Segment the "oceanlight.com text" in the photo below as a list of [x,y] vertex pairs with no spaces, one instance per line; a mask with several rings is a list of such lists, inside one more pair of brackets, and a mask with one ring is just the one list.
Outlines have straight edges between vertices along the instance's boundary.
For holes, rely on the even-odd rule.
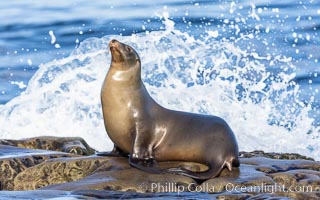
[[172,182],[166,183],[151,183],[147,188],[153,192],[175,193],[188,192],[205,192],[212,193],[224,191],[231,192],[239,192],[243,193],[243,192],[266,193],[272,193],[283,192],[287,193],[302,192],[313,192],[314,188],[310,185],[306,186],[300,186],[294,185],[286,187],[285,185],[281,185],[276,183],[272,185],[262,183],[262,184],[254,186],[250,186],[240,185],[232,183],[227,183],[226,185],[216,186],[211,185],[207,183],[200,185],[195,184],[197,183],[183,184]]

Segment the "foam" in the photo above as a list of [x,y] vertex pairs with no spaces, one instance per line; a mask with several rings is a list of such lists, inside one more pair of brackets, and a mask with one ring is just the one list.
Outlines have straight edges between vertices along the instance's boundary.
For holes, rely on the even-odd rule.
[[[92,146],[98,150],[111,150],[113,146],[104,129],[100,100],[100,89],[110,63],[110,53],[108,49],[108,42],[114,38],[132,46],[139,52],[142,62],[142,78],[150,94],[157,102],[166,107],[177,110],[221,116],[229,122],[237,137],[240,149],[246,151],[257,150],[298,153],[320,159],[319,134],[319,128],[312,126],[313,119],[309,116],[310,106],[298,100],[300,86],[292,81],[295,76],[295,68],[290,59],[282,55],[262,57],[257,53],[248,52],[236,46],[233,42],[217,40],[216,35],[209,32],[200,38],[196,38],[189,34],[175,29],[174,22],[169,19],[169,14],[163,13],[166,30],[160,31],[140,33],[129,36],[106,36],[102,38],[90,38],[80,43],[79,47],[72,52],[69,57],[43,64],[29,82],[26,91],[6,104],[0,106],[0,138],[17,139],[44,135],[63,136],[81,136]],[[243,36],[244,40],[250,36]]]

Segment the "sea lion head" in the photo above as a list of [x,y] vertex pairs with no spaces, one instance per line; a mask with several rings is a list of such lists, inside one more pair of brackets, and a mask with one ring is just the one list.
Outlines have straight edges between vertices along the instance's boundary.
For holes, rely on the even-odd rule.
[[112,57],[112,61],[111,66],[115,66],[115,67],[123,69],[128,69],[136,66],[140,66],[140,60],[139,56],[135,50],[131,47],[128,45],[122,43],[114,39],[110,41],[109,45]]

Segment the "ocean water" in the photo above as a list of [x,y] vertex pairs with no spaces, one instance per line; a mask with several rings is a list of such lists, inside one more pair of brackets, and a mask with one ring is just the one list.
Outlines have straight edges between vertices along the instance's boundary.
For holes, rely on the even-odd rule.
[[44,135],[63,136],[81,136],[92,146],[98,150],[110,150],[113,146],[104,129],[100,100],[100,89],[110,63],[109,41],[114,38],[135,47],[142,60],[142,78],[151,96],[162,105],[172,109],[220,116],[228,121],[235,133],[241,150],[246,151],[257,150],[298,153],[320,160],[320,103],[319,99],[320,79],[320,2],[311,0],[307,1],[286,0],[282,1],[269,0],[255,1],[179,1],[167,0],[155,3],[147,1],[96,1],[72,0],[63,2],[25,0],[23,1],[0,1],[0,8],[0,119],[0,138],[15,139]]

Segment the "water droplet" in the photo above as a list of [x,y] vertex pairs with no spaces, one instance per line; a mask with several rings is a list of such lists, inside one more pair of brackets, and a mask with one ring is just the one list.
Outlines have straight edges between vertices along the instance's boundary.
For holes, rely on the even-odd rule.
[[54,44],[56,42],[56,38],[52,30],[51,31],[50,29],[49,34],[51,38],[51,44]]

